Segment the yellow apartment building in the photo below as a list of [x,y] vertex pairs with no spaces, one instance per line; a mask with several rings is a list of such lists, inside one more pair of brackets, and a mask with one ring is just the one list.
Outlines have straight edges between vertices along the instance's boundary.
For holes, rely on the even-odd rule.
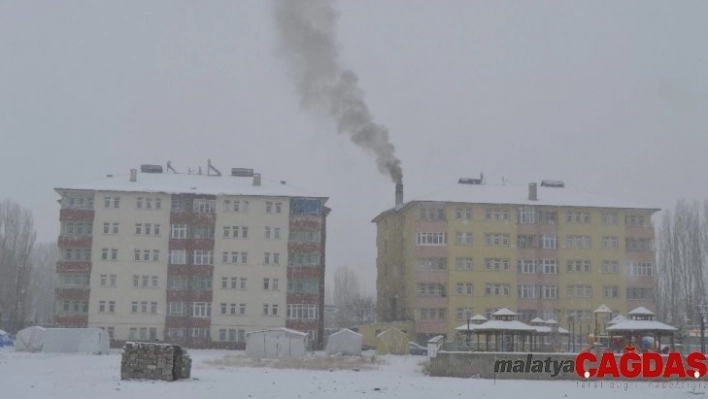
[[415,338],[422,340],[437,335],[453,336],[455,327],[465,324],[469,316],[481,314],[487,317],[500,308],[508,308],[517,312],[521,321],[527,322],[537,317],[557,320],[562,327],[574,330],[576,335],[584,336],[602,327],[603,319],[596,320],[593,311],[605,303],[617,316],[641,305],[656,312],[655,292],[657,284],[652,216],[658,209],[568,188],[561,181],[545,181],[527,185],[487,185],[480,179],[463,178],[456,184],[404,203],[402,184],[396,187],[396,206],[379,214],[373,221],[377,226],[377,307],[379,321],[413,321]]

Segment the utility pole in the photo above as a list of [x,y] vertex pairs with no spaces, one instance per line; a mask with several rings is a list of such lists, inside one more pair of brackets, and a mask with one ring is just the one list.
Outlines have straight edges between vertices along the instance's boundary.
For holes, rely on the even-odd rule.
[[704,310],[706,306],[706,305],[701,304],[703,305],[698,305],[699,312],[700,318],[700,330],[701,344],[701,353],[706,353],[705,342],[705,327]]

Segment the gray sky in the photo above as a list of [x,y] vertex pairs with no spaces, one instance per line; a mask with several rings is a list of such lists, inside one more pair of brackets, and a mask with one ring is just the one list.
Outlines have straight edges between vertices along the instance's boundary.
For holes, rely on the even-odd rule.
[[[543,179],[560,179],[573,187],[667,209],[679,198],[706,198],[708,162],[708,23],[708,1],[621,1],[468,1],[358,0],[339,3],[339,38],[341,63],[357,72],[375,121],[387,126],[402,161],[406,199],[483,172],[489,183],[526,183]],[[359,268],[369,291],[375,291],[375,229],[370,219],[393,204],[394,188],[389,178],[379,173],[373,159],[338,133],[328,119],[300,110],[299,99],[285,63],[276,55],[276,35],[268,1],[123,1],[119,2],[3,0],[0,9],[0,197],[12,198],[33,211],[40,240],[53,240],[58,236],[58,206],[53,187],[83,182],[112,173],[124,173],[142,163],[172,163],[179,172],[211,161],[226,174],[231,167],[253,167],[265,176],[328,195],[333,209],[328,226],[328,278],[341,264]]]

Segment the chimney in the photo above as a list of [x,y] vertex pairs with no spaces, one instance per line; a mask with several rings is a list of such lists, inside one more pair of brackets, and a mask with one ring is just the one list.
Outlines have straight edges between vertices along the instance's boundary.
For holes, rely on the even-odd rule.
[[253,176],[253,186],[260,186],[261,184],[261,177],[259,173],[254,173]]
[[131,169],[130,172],[130,182],[136,182],[137,178],[137,169]]
[[395,205],[396,209],[400,209],[402,207],[403,203],[403,185],[402,183],[398,183],[396,184],[395,193]]
[[535,183],[530,183],[529,186],[529,192],[528,199],[532,201],[537,201],[537,184]]

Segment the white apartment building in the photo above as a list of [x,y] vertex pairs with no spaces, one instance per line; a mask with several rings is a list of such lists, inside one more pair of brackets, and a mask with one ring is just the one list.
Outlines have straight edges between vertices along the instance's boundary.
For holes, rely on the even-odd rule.
[[314,347],[321,347],[323,335],[325,223],[329,209],[324,206],[327,198],[307,193],[281,182],[267,181],[249,169],[234,168],[230,176],[163,173],[161,166],[143,165],[140,173],[133,169],[129,176],[109,176],[96,182],[55,189],[61,197],[59,244],[63,257],[57,265],[59,283],[56,293],[56,321],[62,327],[98,327],[108,330],[115,347],[129,340],[163,340],[193,347],[243,347],[246,332],[273,327],[286,327],[310,333]]

